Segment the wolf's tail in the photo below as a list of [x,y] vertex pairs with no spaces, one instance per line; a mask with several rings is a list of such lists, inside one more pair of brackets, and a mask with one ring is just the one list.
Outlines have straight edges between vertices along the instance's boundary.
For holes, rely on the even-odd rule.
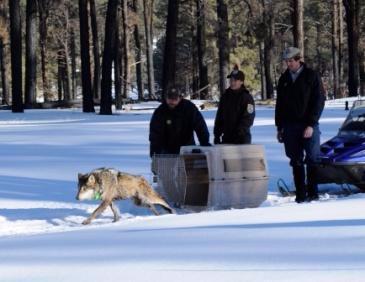
[[147,197],[145,198],[148,198],[150,203],[158,205],[162,207],[163,209],[172,214],[174,214],[176,213],[168,204],[162,197],[161,195],[154,190],[147,180],[143,177],[142,176],[142,181],[144,186],[148,187]]
[[176,211],[169,206],[166,202],[162,203],[156,203],[159,205],[165,210],[170,213],[172,214],[176,214]]

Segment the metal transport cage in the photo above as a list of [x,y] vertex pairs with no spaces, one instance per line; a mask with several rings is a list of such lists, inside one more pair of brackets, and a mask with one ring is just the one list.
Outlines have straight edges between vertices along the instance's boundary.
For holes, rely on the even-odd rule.
[[153,164],[158,177],[158,190],[167,200],[178,206],[184,206],[214,209],[257,207],[267,198],[268,175],[267,164],[263,145],[217,145],[212,147],[192,146],[186,146],[181,148],[179,155],[155,155]]

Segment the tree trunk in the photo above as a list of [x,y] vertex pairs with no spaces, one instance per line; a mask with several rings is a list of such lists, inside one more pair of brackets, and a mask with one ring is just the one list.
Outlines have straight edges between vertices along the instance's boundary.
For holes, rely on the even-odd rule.
[[303,18],[303,10],[304,12],[303,4],[303,0],[293,0],[293,12],[292,16],[293,32],[294,46],[300,49],[303,57],[304,59],[304,39]]
[[145,32],[146,48],[147,70],[148,86],[149,98],[154,100],[155,96],[155,80],[154,76],[153,53],[153,43],[152,26],[151,24],[153,16],[153,1],[149,0],[143,0],[143,6],[144,22]]
[[58,51],[57,54],[57,58],[58,70],[57,74],[58,96],[58,100],[59,102],[62,101],[63,97],[63,92],[64,94],[63,87],[63,81],[62,83],[63,77],[63,65],[62,58],[63,54],[62,49],[62,44],[60,41],[60,46]]
[[122,0],[122,6],[123,38],[123,71],[124,69],[123,76],[123,90],[122,95],[125,99],[129,97],[130,82],[130,75],[129,52],[130,54],[129,47],[129,42],[130,36],[129,36],[128,15],[128,1],[126,0]]
[[22,89],[22,41],[20,7],[20,0],[9,0],[10,26],[11,55],[11,63],[12,85],[12,113],[20,112],[24,112],[23,104]]
[[112,65],[114,53],[113,50],[115,47],[115,36],[117,24],[117,16],[118,0],[108,0],[107,12],[106,16],[105,27],[105,33],[104,46],[102,66],[101,94],[100,114],[105,115],[111,115],[112,113]]
[[[143,67],[142,60],[142,49],[140,37],[139,25],[138,23],[134,25],[134,29],[133,34],[134,32],[135,50],[136,71],[137,86],[138,92],[138,99],[143,101],[144,97],[144,89],[143,84],[142,65]],[[136,15],[138,15],[140,9],[139,0],[133,0],[133,8]]]
[[315,25],[316,35],[316,42],[315,44],[316,48],[316,52],[315,61],[317,62],[316,67],[316,68],[319,73],[323,73],[323,71],[322,66],[323,68],[322,61],[321,42],[321,38],[323,35],[322,30],[322,26],[320,23],[316,23]]
[[95,112],[92,91],[91,81],[90,58],[89,34],[88,11],[87,7],[88,1],[86,0],[79,0],[79,11],[80,29],[81,65],[82,94],[83,96],[83,112]]
[[96,99],[100,99],[101,86],[100,65],[100,52],[99,41],[98,26],[96,13],[96,9],[95,0],[90,0],[90,10],[91,24],[92,32],[93,48],[94,68],[93,87],[92,89],[93,93],[93,97]]
[[360,52],[359,57],[359,68],[360,86],[360,96],[365,96],[365,51],[363,48]]
[[5,50],[5,43],[4,43],[7,39],[7,32],[5,32],[5,31],[7,24],[7,17],[8,17],[6,9],[7,3],[4,2],[6,1],[0,1],[0,25],[2,26],[0,34],[0,71],[2,90],[2,105],[6,104],[9,105],[8,88],[8,84],[6,74],[7,69],[6,71],[7,66],[5,62],[6,62],[4,48]]
[[71,79],[69,63],[69,36],[68,36],[70,28],[68,11],[66,8],[65,13],[65,21],[66,37],[63,43],[63,56],[64,72],[63,81],[64,95],[64,99],[66,102],[70,101],[71,97]]
[[273,98],[273,94],[274,90],[273,84],[272,71],[273,67],[272,62],[274,43],[275,32],[274,21],[274,6],[273,8],[274,3],[270,2],[269,4],[265,4],[265,1],[263,1],[263,7],[265,30],[263,62],[264,64],[265,89],[266,91],[265,96],[267,100]]
[[265,76],[265,54],[265,44],[264,42],[260,42],[259,45],[260,62],[261,86],[261,99],[266,101],[267,97],[266,81]]
[[206,37],[205,26],[206,0],[196,0],[197,16],[197,47],[198,51],[199,73],[199,77],[200,99],[207,99],[208,95],[208,87],[209,83],[208,76],[208,68],[206,62]]
[[[199,74],[199,67],[200,67],[199,63],[198,46],[197,47],[198,40],[196,36],[192,37],[191,47],[191,51],[192,75],[192,90],[193,94],[192,99],[200,99]],[[194,29],[192,26],[192,34],[194,34]]]
[[343,13],[344,15],[342,1],[338,0],[338,22],[339,26],[338,35],[338,44],[339,48],[338,55],[338,64],[339,72],[340,90],[341,88],[341,84],[343,83],[344,79],[344,61],[343,57],[344,43],[344,33],[343,35],[344,27],[344,18]]
[[6,68],[4,52],[4,46],[3,39],[0,35],[0,69],[1,75],[2,93],[2,102],[3,106],[5,104],[9,105],[8,88],[8,84],[6,76]]
[[49,14],[49,5],[47,1],[48,0],[38,0],[39,22],[39,38],[40,44],[41,62],[42,84],[44,101],[50,101],[51,95],[49,92],[48,80],[47,75],[46,68],[47,70],[46,63],[46,58],[47,50],[46,52],[47,44],[47,35],[48,31],[47,26],[47,22]]
[[163,66],[162,89],[162,96],[164,97],[166,92],[169,87],[175,87],[176,79],[176,38],[177,30],[178,16],[179,0],[173,1],[175,0],[168,0],[168,10],[166,26],[166,35],[164,53]]
[[26,65],[25,88],[25,104],[29,106],[36,103],[36,67],[37,63],[36,56],[36,39],[37,35],[36,33],[37,29],[36,25],[37,15],[37,5],[36,1],[32,0],[27,0],[26,7]]
[[76,52],[75,33],[74,29],[71,25],[70,37],[70,41],[71,63],[71,86],[72,84],[71,91],[71,99],[76,99],[77,95],[77,87],[76,68]]
[[339,98],[339,88],[340,84],[339,75],[339,62],[338,64],[339,56],[338,57],[339,50],[339,46],[338,29],[338,10],[339,0],[333,0],[332,5],[332,35],[331,39],[332,53],[333,78],[333,93],[332,93],[334,98]]
[[217,0],[217,6],[218,28],[218,39],[219,61],[219,88],[221,96],[225,92],[226,88],[226,77],[228,73],[229,67],[229,54],[230,52],[229,35],[228,14],[227,5],[224,0]]
[[[122,108],[122,79],[122,75],[121,75],[123,70],[122,65],[122,48],[120,45],[120,37],[119,26],[117,23],[115,35],[114,62],[114,87],[115,103],[116,109],[121,110]],[[117,18],[119,18],[119,13],[117,10]]]
[[348,38],[348,56],[349,54],[348,63],[348,84],[349,96],[358,96],[359,76],[359,53],[358,49],[359,39],[359,6],[359,1],[355,0],[343,0],[344,8],[345,6]]

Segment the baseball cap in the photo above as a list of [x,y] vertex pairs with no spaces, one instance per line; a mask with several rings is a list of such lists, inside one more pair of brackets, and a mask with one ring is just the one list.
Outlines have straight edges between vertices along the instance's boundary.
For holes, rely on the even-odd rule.
[[173,88],[168,89],[167,94],[166,92],[166,97],[169,99],[176,99],[181,96],[181,95],[180,91],[176,88],[173,87]]
[[301,50],[299,48],[293,47],[289,47],[285,49],[283,53],[282,58],[283,60],[287,60],[295,57],[296,56],[301,55]]
[[244,81],[245,77],[244,73],[241,71],[237,69],[235,69],[226,77],[228,78],[232,78],[236,80],[239,80]]

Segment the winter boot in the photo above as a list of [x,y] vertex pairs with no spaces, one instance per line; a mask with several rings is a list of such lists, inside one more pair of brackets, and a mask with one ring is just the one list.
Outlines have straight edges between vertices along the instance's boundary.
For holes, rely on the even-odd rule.
[[293,166],[293,170],[294,182],[296,189],[296,196],[295,200],[297,203],[301,203],[305,201],[306,201],[306,195],[305,176],[305,169],[303,165],[298,165],[300,166]]
[[312,165],[307,165],[307,178],[308,196],[308,200],[310,201],[319,199],[318,192],[318,187],[316,179],[316,167]]

